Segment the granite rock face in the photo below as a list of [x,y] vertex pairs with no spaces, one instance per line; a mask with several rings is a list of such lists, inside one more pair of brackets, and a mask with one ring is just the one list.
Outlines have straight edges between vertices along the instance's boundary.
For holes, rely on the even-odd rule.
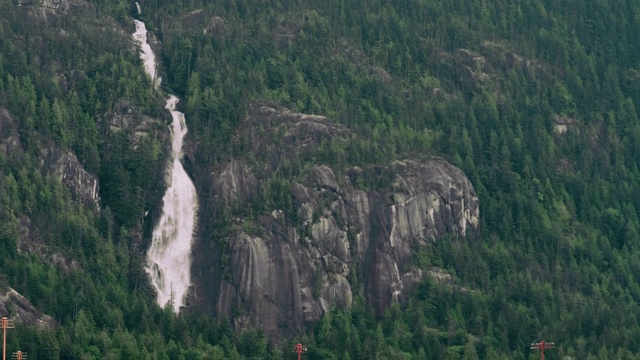
[[[368,169],[353,167],[339,172],[326,165],[315,165],[293,180],[288,191],[291,201],[289,209],[274,208],[265,214],[254,216],[236,216],[230,219],[232,231],[223,239],[196,242],[194,252],[192,308],[231,319],[238,328],[246,324],[261,326],[272,340],[282,334],[301,329],[317,320],[333,306],[346,307],[352,302],[353,286],[362,286],[366,299],[377,311],[381,311],[395,298],[402,300],[412,286],[423,278],[423,272],[411,265],[414,249],[447,234],[457,239],[474,235],[478,228],[479,215],[478,198],[472,185],[462,172],[441,158],[403,160]],[[224,216],[224,208],[249,208],[261,191],[261,184],[269,178],[280,164],[306,156],[327,141],[346,141],[349,137],[348,130],[325,117],[295,113],[287,109],[265,101],[258,101],[252,105],[237,137],[239,142],[248,144],[248,158],[236,158],[208,173],[210,187],[204,191],[206,209],[201,213],[204,219]],[[370,176],[384,177],[389,178],[383,186],[368,188],[361,185]],[[202,234],[209,233],[212,229],[203,229]]]
[[169,142],[169,126],[170,122],[169,118],[165,118],[166,114],[159,118],[153,117],[143,114],[140,110],[130,99],[124,98],[117,99],[111,110],[105,114],[103,124],[109,127],[105,131],[113,134],[123,132],[128,136],[133,147],[136,148],[140,141],[146,137],[158,138],[164,143]]
[[69,0],[17,0],[17,6],[33,6],[45,8],[58,10],[59,9],[64,10],[68,10],[69,6]]
[[89,209],[96,211],[100,211],[99,185],[97,177],[85,170],[77,158],[73,153],[64,151],[58,147],[52,146],[41,150],[41,165],[45,172],[55,174],[58,179],[69,189],[74,199]]
[[[49,144],[48,146],[41,149],[39,161],[43,174],[51,174],[57,177],[63,185],[67,187],[74,199],[92,211],[100,211],[99,185],[98,178],[94,175],[86,171],[78,159],[73,153],[64,150],[53,144]],[[6,109],[0,108],[0,154],[17,159],[24,157],[24,150],[18,135],[17,125]]]
[[11,319],[18,323],[32,325],[34,325],[41,329],[58,327],[58,323],[51,317],[42,313],[35,308],[30,301],[13,289],[5,284],[0,284],[0,311],[3,316],[6,314]]

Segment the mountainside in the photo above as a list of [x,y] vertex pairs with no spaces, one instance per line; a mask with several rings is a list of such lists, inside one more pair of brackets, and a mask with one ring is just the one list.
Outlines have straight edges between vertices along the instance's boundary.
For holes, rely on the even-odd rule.
[[[174,1],[19,0],[0,3],[0,306],[17,324],[7,335],[9,353],[25,349],[31,358],[182,359],[287,359],[297,341],[308,347],[305,359],[516,359],[537,358],[529,343],[545,340],[557,344],[544,355],[549,359],[640,359],[640,117],[640,2],[629,0],[511,1],[362,0]],[[161,215],[170,149],[170,114],[164,107],[167,93],[178,95],[188,128],[182,161],[200,197],[193,251],[192,285],[186,306],[176,315],[170,305],[158,308],[146,268],[146,253]],[[145,22],[159,65],[160,88],[145,74],[134,32],[133,17]]]
[[[207,192],[206,207],[210,212],[203,215],[219,220],[212,226],[220,226],[227,221],[230,234],[212,249],[204,240],[194,250],[196,304],[209,312],[235,320],[237,326],[246,323],[262,327],[272,340],[282,332],[301,331],[333,307],[345,308],[352,304],[353,287],[363,287],[365,299],[380,314],[394,300],[406,299],[415,283],[423,280],[423,271],[414,264],[413,253],[419,248],[448,234],[459,239],[477,233],[479,216],[477,196],[471,184],[462,172],[441,159],[406,160],[364,169],[352,166],[340,174],[326,165],[312,165],[297,177],[286,176],[286,165],[319,154],[322,143],[341,144],[350,137],[348,130],[324,117],[295,113],[269,102],[257,101],[250,106],[248,117],[241,123],[235,137],[244,137],[246,152],[211,173],[211,187]],[[285,174],[284,178],[274,181],[273,176],[277,171]],[[212,232],[211,225],[203,225],[203,235]],[[255,217],[243,210],[252,207]],[[223,262],[219,249],[228,257]],[[253,159],[251,166],[246,159]]]

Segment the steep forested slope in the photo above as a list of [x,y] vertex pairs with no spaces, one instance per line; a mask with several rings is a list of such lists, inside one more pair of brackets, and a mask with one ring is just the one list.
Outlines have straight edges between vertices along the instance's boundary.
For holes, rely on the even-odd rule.
[[[373,164],[416,154],[440,154],[465,171],[480,195],[482,236],[464,243],[439,242],[425,252],[424,266],[439,265],[455,274],[453,282],[473,291],[452,293],[426,285],[402,311],[393,312],[381,328],[384,344],[361,347],[379,354],[389,347],[411,353],[421,349],[436,359],[473,345],[482,358],[493,358],[493,351],[515,357],[526,355],[528,342],[541,337],[554,339],[562,348],[556,352],[584,359],[590,354],[608,358],[637,352],[638,250],[638,108],[639,65],[638,40],[639,5],[635,2],[455,1],[444,4],[434,1],[325,1],[219,2],[159,2],[147,5],[147,19],[163,40],[163,57],[171,85],[187,97],[186,111],[197,147],[193,156],[203,174],[238,151],[232,134],[251,99],[265,97],[295,110],[329,116],[361,134],[368,141],[355,140],[346,145],[327,144],[329,156],[316,160],[336,166]],[[314,339],[337,356],[376,337],[360,323],[331,339],[350,339],[336,352],[323,336]],[[295,176],[306,167],[304,161],[283,173]],[[405,339],[402,330],[414,336],[404,346],[387,338]],[[347,322],[357,321],[357,316],[347,312]],[[326,320],[338,330],[345,326]]]
[[[415,266],[428,270],[436,266],[451,273],[423,283],[403,305],[398,303],[378,318],[356,292],[351,309],[326,314],[314,330],[290,341],[302,340],[309,349],[306,358],[528,359],[530,342],[543,338],[558,344],[546,358],[639,359],[640,269],[640,167],[640,5],[635,1],[542,0],[454,1],[229,0],[213,1],[142,1],[142,16],[161,41],[165,85],[182,94],[191,133],[190,168],[199,187],[211,170],[232,156],[243,156],[241,142],[232,137],[253,99],[266,98],[296,111],[325,115],[349,128],[358,136],[346,143],[325,145],[321,156],[291,164],[266,185],[299,176],[313,163],[325,163],[338,169],[353,165],[365,167],[408,156],[439,155],[463,169],[480,197],[481,235],[465,241],[441,240],[420,251]],[[112,130],[113,112],[134,108],[137,113],[160,119],[162,106],[144,75],[129,36],[133,30],[127,1],[74,2],[66,9],[49,10],[0,2],[0,108],[0,177],[0,265],[2,281],[28,297],[38,309],[54,317],[60,325],[44,331],[22,323],[9,336],[10,350],[26,349],[36,358],[289,358],[288,343],[274,351],[259,330],[245,329],[236,337],[225,325],[195,314],[177,316],[155,306],[142,269],[143,243],[162,189],[162,124],[155,135],[136,139],[130,132]],[[81,166],[100,180],[100,211],[88,210],[73,199],[72,193],[42,165],[42,150],[54,148],[74,153]],[[214,223],[215,234],[202,234],[213,243],[222,241],[228,229],[217,213],[204,213],[200,219]],[[287,192],[270,191],[261,201],[276,207]],[[273,208],[253,207],[269,213]]]
[[[103,358],[124,359],[145,358],[154,352],[163,356],[187,350],[184,342],[189,331],[179,331],[180,345],[169,339],[166,330],[173,329],[175,316],[156,307],[143,268],[144,245],[143,235],[154,211],[161,195],[167,132],[163,122],[161,98],[151,91],[150,81],[144,74],[130,35],[134,30],[127,3],[97,4],[61,1],[57,2],[0,2],[0,254],[0,306],[16,323],[16,329],[7,331],[8,355],[20,349],[28,352],[31,358]],[[215,332],[216,341],[209,340],[204,322],[197,332],[209,344],[219,342],[222,332]],[[52,317],[41,323],[42,314],[30,311],[28,300],[40,311]],[[27,300],[16,297],[10,287],[24,295]]]

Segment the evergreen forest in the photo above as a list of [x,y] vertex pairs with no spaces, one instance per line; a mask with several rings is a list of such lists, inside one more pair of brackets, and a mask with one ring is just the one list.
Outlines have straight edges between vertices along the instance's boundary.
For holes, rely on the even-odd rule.
[[[544,353],[547,359],[640,359],[640,10],[640,2],[633,0],[350,0],[140,0],[141,13],[127,0],[77,0],[66,10],[39,9],[36,1],[0,1],[0,290],[10,286],[57,323],[53,326],[19,323],[7,333],[7,352],[25,350],[31,359],[295,359],[293,348],[298,341],[308,347],[303,359],[536,359],[541,355],[529,348],[532,342],[553,341],[556,347]],[[258,327],[236,331],[228,320],[158,307],[143,266],[152,220],[144,214],[158,209],[168,145],[153,136],[134,138],[125,132],[109,132],[105,119],[119,100],[126,99],[145,116],[164,118],[163,101],[166,92],[178,94],[196,150],[188,167],[199,187],[199,173],[242,154],[243,144],[233,137],[253,100],[267,99],[298,112],[326,116],[353,131],[354,139],[346,143],[326,143],[314,158],[304,158],[273,175],[272,183],[292,183],[316,162],[338,169],[387,163],[396,159],[437,155],[463,170],[477,191],[480,207],[480,232],[465,239],[444,237],[420,250],[414,264],[426,270],[436,265],[453,276],[451,285],[429,279],[417,286],[406,302],[395,302],[382,314],[376,314],[356,289],[352,306],[331,311],[307,331],[273,344]],[[56,176],[42,170],[42,151],[53,146],[74,154],[84,169],[100,179],[100,211],[92,211],[78,202]],[[157,50],[163,87],[154,92],[132,40],[134,16],[144,21],[161,45]],[[258,214],[286,205],[287,191],[273,192],[254,207]],[[211,219],[215,237],[228,232],[224,219]]]

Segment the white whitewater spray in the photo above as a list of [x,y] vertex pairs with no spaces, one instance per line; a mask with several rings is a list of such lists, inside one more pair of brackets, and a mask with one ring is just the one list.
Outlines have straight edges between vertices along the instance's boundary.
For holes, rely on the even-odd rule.
[[136,30],[133,36],[135,40],[137,40],[142,51],[140,54],[141,59],[143,60],[145,71],[151,78],[153,83],[154,89],[158,88],[161,82],[161,78],[157,76],[156,61],[155,55],[151,47],[148,43],[147,38],[147,32],[146,27],[144,23],[138,20],[134,20]]
[[[152,242],[147,254],[147,271],[150,276],[152,284],[157,291],[159,306],[165,306],[169,300],[173,300],[173,309],[175,313],[184,305],[190,283],[191,257],[191,248],[196,216],[197,198],[195,187],[181,163],[183,139],[187,132],[184,114],[175,110],[178,98],[172,95],[167,99],[166,108],[170,110],[172,117],[172,141],[171,164],[167,170],[169,184],[163,199],[163,206],[161,218],[152,235]],[[147,31],[144,23],[135,19],[136,31],[133,37],[140,42],[142,59],[147,73],[153,80],[154,87],[159,87],[160,80],[156,75],[156,67],[155,56],[151,48],[147,43]]]

